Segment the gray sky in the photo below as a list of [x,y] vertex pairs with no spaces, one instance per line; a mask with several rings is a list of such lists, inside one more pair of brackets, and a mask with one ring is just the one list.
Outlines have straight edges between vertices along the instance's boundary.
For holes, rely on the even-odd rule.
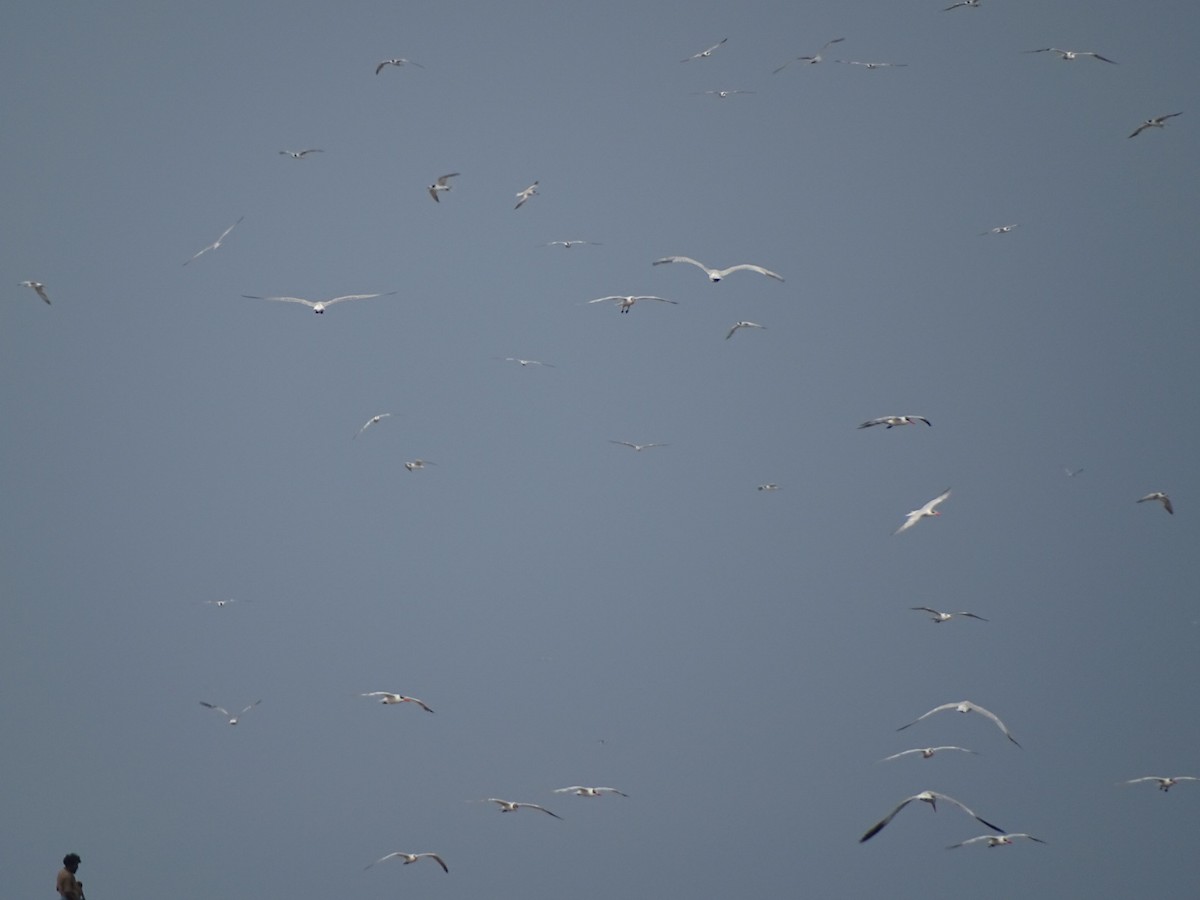
[[[1117,786],[1138,775],[1199,775],[1197,543],[1197,183],[1195,4],[995,0],[943,13],[947,1],[823,3],[592,4],[20,4],[0,28],[5,240],[0,242],[4,508],[0,523],[0,716],[5,724],[0,867],[5,896],[47,897],[61,855],[74,850],[92,898],[421,895],[555,897],[1078,897],[1181,896],[1194,889],[1197,787]],[[902,799],[927,788],[954,796],[994,823],[1047,841],[995,850],[943,848],[986,830],[954,809],[909,808],[865,846],[857,838]],[[665,254],[772,268],[786,283],[740,272],[715,285],[689,265],[650,266]],[[932,706],[967,698],[999,714],[1023,750],[982,718],[943,713],[896,733]],[[396,295],[338,305],[323,315],[242,294],[320,297],[390,291]],[[433,865],[362,867],[392,850],[441,852],[451,874]],[[905,514],[950,486],[942,517],[893,537]],[[901,412],[928,416],[934,427],[857,430],[859,421]],[[945,743],[979,752],[876,762],[906,748]],[[590,800],[551,793],[568,784],[612,785],[631,795]],[[437,714],[358,697],[376,689],[420,696]],[[588,299],[648,293],[679,301],[618,310]],[[473,802],[493,796],[548,805],[564,820]],[[1047,46],[1099,51],[1120,65],[1021,52]],[[990,620],[931,624],[915,607],[973,611]],[[197,701],[238,708],[262,700],[234,729]],[[840,36],[822,63],[771,70]],[[1146,117],[1177,112],[1166,128],[1126,137]],[[434,205],[425,187],[446,172],[462,173]],[[222,246],[181,265],[244,215]],[[515,193],[537,179],[540,193],[515,212]],[[1167,490],[1177,515],[1137,497]],[[872,71],[833,59],[906,63]],[[52,307],[17,282],[44,281]],[[425,66],[373,69],[395,55]],[[728,36],[710,59],[679,62]],[[767,326],[723,338],[738,319]],[[640,454],[610,441],[667,444]],[[279,150],[323,149],[298,161]]]

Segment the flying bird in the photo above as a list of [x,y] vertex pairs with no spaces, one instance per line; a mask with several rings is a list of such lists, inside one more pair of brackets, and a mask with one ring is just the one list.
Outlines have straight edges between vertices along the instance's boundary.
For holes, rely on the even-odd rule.
[[308,155],[314,153],[321,153],[325,151],[313,148],[296,151],[284,150],[279,151],[280,155],[287,155],[294,159],[303,159]]
[[1166,120],[1183,114],[1180,112],[1150,118],[1146,120],[1132,133],[1127,137],[1131,138],[1135,137],[1143,131],[1149,128],[1164,128]]
[[530,198],[538,193],[537,188],[539,181],[536,181],[516,194],[519,201],[513,209],[518,209],[527,202]]
[[576,245],[589,245],[600,246],[600,243],[586,240],[553,240],[545,243],[543,246],[561,246],[568,249]]
[[1010,741],[1019,747],[1020,745],[1011,734],[1003,722],[993,713],[988,710],[969,701],[946,703],[932,709],[915,720],[897,729],[898,731],[903,730],[932,715],[941,711],[952,710],[962,713],[977,712],[992,720]]
[[777,74],[782,71],[794,62],[801,61],[810,64],[817,64],[823,61],[822,53],[826,49],[836,43],[842,42],[845,39],[840,37],[826,42],[815,55],[800,56],[790,60],[774,70],[771,74]]
[[1084,472],[1085,471],[1083,467],[1073,470],[1068,467],[1064,467],[1064,471],[1067,477],[1074,477]]
[[208,252],[219,248],[224,240],[234,229],[239,224],[244,220],[244,215],[225,230],[215,241],[198,252],[188,260],[182,264],[186,265],[200,256]]
[[1059,54],[1062,61],[1073,61],[1080,57],[1089,56],[1101,61],[1112,64],[1117,64],[1112,60],[1092,51],[1077,51],[1049,47],[1025,51],[1027,53],[1032,53],[1051,52]]
[[1019,227],[1019,224],[1008,224],[1006,225],[996,226],[980,234],[980,236],[985,236],[993,234],[1007,234]]
[[961,0],[950,6],[945,8],[943,11],[949,11],[961,7],[965,7],[978,8],[980,5],[980,0]]
[[416,459],[404,462],[404,467],[410,472],[422,469],[427,465],[437,464],[432,461],[426,460]]
[[438,194],[443,191],[448,191],[452,189],[448,183],[448,179],[456,177],[460,174],[456,172],[441,176],[427,188],[430,195],[436,202],[440,202]]
[[887,429],[899,426],[912,425],[921,422],[931,427],[931,423],[926,417],[911,415],[902,415],[898,416],[889,416],[877,418],[865,421],[858,426],[859,430],[879,425],[885,425]]
[[375,415],[366,421],[354,436],[356,438],[373,425],[377,424],[382,420],[393,415],[394,414],[390,412]]
[[935,623],[940,623],[945,622],[957,616],[974,618],[985,622],[989,620],[970,612],[956,612],[952,613],[939,611],[925,606],[909,608],[915,611],[923,611],[931,614]]
[[19,282],[19,286],[24,286],[33,289],[37,294],[48,306],[52,304],[45,290],[45,285],[40,282],[29,280]]
[[298,297],[242,295],[246,299],[258,299],[296,303],[302,304],[309,307],[316,314],[323,314],[328,307],[340,302],[394,295],[396,291],[382,293],[360,294],[344,295],[321,301],[314,301]]
[[976,755],[976,751],[952,745],[909,749],[884,758],[880,762],[892,760],[913,754],[920,754],[923,759],[928,759],[933,757],[937,752],[947,750],[954,750]]
[[1166,493],[1159,491],[1148,494],[1135,502],[1140,503],[1148,501],[1157,501],[1161,502],[1163,506],[1168,513],[1173,515],[1173,507],[1169,497]]
[[360,694],[360,696],[369,697],[380,697],[380,704],[391,705],[403,703],[414,703],[427,712],[431,713],[435,712],[431,708],[422,701],[416,698],[396,693],[381,691],[369,692]]
[[892,534],[898,534],[909,529],[926,517],[940,516],[940,511],[935,508],[950,496],[951,490],[947,488],[945,491],[921,507],[908,513],[905,522]]
[[592,787],[576,785],[553,790],[556,793],[571,793],[583,797],[597,797],[607,794],[613,794],[628,798],[628,795],[617,789],[610,787]]
[[522,808],[533,808],[541,811],[561,820],[562,817],[545,808],[537,804],[520,802],[514,802],[498,798],[489,798],[483,802],[489,802],[498,804],[501,812],[512,812]]
[[984,835],[948,846],[947,849],[953,849],[981,842],[986,842],[984,846],[991,847],[1012,845],[1015,839],[1021,838],[1041,843],[1047,843],[1043,840],[1026,833],[1006,833],[997,835]]
[[757,486],[758,491],[770,492],[779,490],[779,485],[775,483],[765,483]]
[[437,862],[447,874],[449,870],[443,859],[436,853],[431,852],[413,853],[409,853],[397,851],[386,855],[364,867],[364,871],[375,865],[398,858],[403,860],[405,865],[413,863],[422,858],[430,858]]
[[668,444],[662,443],[656,443],[638,444],[624,441],[610,440],[611,443],[629,447],[639,452],[645,449],[656,447],[668,446]]
[[710,95],[720,99],[724,99],[737,94],[751,94],[755,93],[754,91],[738,90],[709,90],[695,93],[705,95]]
[[654,261],[652,265],[660,265],[670,263],[688,263],[705,271],[711,283],[716,283],[733,272],[743,270],[755,272],[783,282],[784,280],[780,275],[757,265],[741,264],[722,269],[710,268],[697,260],[684,256],[668,256]]
[[245,707],[236,714],[232,714],[224,708],[204,701],[198,701],[204,707],[218,712],[227,717],[229,725],[235,725],[239,723],[239,718],[262,702],[260,699]]
[[220,599],[213,599],[202,601],[206,604],[210,604],[220,608],[221,608],[239,601],[234,598],[224,598]]
[[533,366],[552,367],[556,367],[551,364],[542,362],[537,360],[517,358],[508,357],[503,360],[514,362],[523,367]]
[[682,63],[696,59],[704,59],[708,58],[728,40],[724,38],[716,44],[681,61]]
[[864,62],[860,61],[835,59],[834,62],[859,66],[863,67],[869,70],[873,70],[886,67],[907,67],[908,64],[904,64],[887,62]]
[[393,58],[381,61],[376,67],[375,74],[377,75],[387,66],[391,66],[402,67],[406,65],[411,65],[420,68],[425,68],[421,65],[405,58]]
[[1164,792],[1169,791],[1171,787],[1182,781],[1200,781],[1200,778],[1193,776],[1178,776],[1170,777],[1146,776],[1129,780],[1122,784],[1131,784],[1152,781],[1158,783],[1158,789]]
[[904,800],[884,818],[873,826],[859,839],[860,843],[868,840],[880,831],[904,808],[910,803],[916,800],[929,803],[936,813],[936,805],[938,800],[946,801],[955,805],[984,825],[1001,834],[1005,830],[987,821],[976,814],[961,802],[947,795],[934,791],[923,791]]
[[639,301],[655,301],[664,302],[677,305],[678,301],[668,299],[655,296],[608,296],[587,301],[587,303],[597,303],[609,301],[615,301],[619,306],[620,313],[628,313],[631,308]]
[[756,323],[748,321],[739,321],[732,326],[728,332],[725,339],[728,340],[741,328],[750,328],[765,329],[766,327]]

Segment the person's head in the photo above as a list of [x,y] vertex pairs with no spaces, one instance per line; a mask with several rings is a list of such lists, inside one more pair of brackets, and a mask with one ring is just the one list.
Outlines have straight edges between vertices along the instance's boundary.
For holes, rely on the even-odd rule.
[[70,853],[63,858],[63,864],[66,869],[74,874],[81,861],[81,859],[78,854]]

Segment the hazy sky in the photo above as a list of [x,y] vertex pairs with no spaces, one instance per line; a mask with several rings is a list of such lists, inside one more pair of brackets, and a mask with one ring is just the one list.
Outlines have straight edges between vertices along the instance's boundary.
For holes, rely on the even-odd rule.
[[[1140,775],[1199,775],[1200,530],[1197,207],[1196,4],[997,0],[944,13],[948,0],[787,3],[517,3],[17,3],[0,27],[4,239],[0,244],[4,499],[0,527],[0,721],[4,722],[0,894],[49,899],[61,855],[75,850],[92,900],[239,897],[786,897],[1130,898],[1194,893],[1200,784],[1117,786]],[[1000,849],[944,848],[987,830],[955,809],[914,804],[866,845],[857,838],[904,798],[927,788],[954,796],[997,825],[1046,840]],[[784,283],[741,271],[714,285],[690,265],[650,265],[667,254],[769,267]],[[1022,748],[980,717],[943,713],[896,733],[927,709],[967,698],[999,714]],[[241,295],[329,296],[395,291],[326,312]],[[893,537],[905,514],[950,486],[940,517]],[[428,862],[362,868],[391,850],[440,852],[451,873]],[[499,813],[486,797],[542,803],[563,817]],[[614,786],[630,795],[592,800],[552,793],[570,784]],[[879,762],[896,751],[939,743],[978,751]],[[919,414],[934,426],[858,430],[864,419]],[[420,696],[436,713],[357,696],[378,689]],[[1119,65],[1022,52],[1049,46],[1099,52]],[[234,729],[198,701],[239,709],[262,698]],[[595,297],[661,295],[624,315]],[[820,64],[775,68],[840,36]],[[914,605],[984,616],[932,624]],[[1179,112],[1165,127],[1126,138],[1147,117]],[[1177,514],[1136,499],[1158,489],[1171,494]],[[425,187],[459,171],[435,205]],[[516,193],[537,179],[540,193],[515,211]],[[182,264],[244,216],[221,246]],[[17,282],[43,281],[52,307]],[[680,61],[728,37],[709,59]],[[834,60],[906,64],[872,70]],[[612,441],[668,445],[637,452]],[[322,149],[298,161],[279,150]]]

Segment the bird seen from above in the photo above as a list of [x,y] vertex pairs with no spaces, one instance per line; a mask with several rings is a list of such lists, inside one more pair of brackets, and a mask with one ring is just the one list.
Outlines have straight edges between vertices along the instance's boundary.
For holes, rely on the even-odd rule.
[[536,181],[516,194],[518,201],[514,209],[519,209],[532,197],[538,193],[537,188],[540,181]]
[[947,499],[951,493],[950,488],[945,491],[919,508],[908,513],[905,522],[892,534],[899,534],[912,527],[924,518],[940,516],[940,512],[936,507]]

